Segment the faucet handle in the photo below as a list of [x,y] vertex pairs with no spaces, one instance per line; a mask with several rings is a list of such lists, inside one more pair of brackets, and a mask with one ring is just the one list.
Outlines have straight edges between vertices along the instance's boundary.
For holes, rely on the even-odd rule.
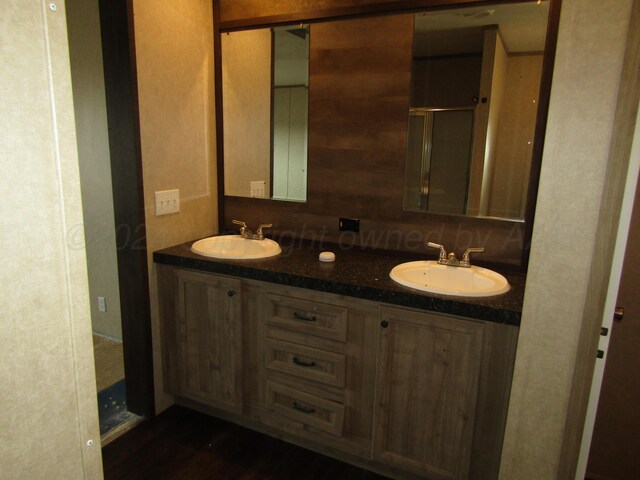
[[485,249],[481,247],[473,247],[465,250],[463,254],[462,260],[461,262],[466,265],[470,265],[470,253],[481,253],[485,251]]
[[245,222],[243,221],[237,220],[233,219],[235,220],[232,220],[232,223],[240,226],[241,227],[240,232],[241,234],[245,233],[246,230],[248,230],[248,228]]
[[270,224],[260,224],[257,228],[256,233],[259,235],[263,235],[263,229],[266,228],[271,228],[272,226],[272,224],[268,223]]
[[447,253],[443,245],[434,243],[432,242],[427,242],[426,246],[429,247],[434,248],[438,248],[440,251],[439,256],[439,260],[446,260],[447,258]]

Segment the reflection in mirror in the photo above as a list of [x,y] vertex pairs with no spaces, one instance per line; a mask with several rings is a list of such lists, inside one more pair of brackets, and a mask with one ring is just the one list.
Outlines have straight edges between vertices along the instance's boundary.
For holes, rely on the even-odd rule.
[[306,177],[307,163],[309,29],[297,26],[234,32],[221,35],[224,148],[224,175],[225,195],[299,201],[306,201],[307,181]]
[[264,185],[261,194],[253,196],[270,197],[270,186],[266,183],[270,176],[271,94],[271,33],[269,29],[259,29],[221,35],[224,148],[224,172],[225,194],[236,196],[251,196],[251,182],[254,182],[254,190],[261,190],[255,186]]
[[549,3],[545,1],[539,4],[531,2],[419,13],[415,15],[411,97],[405,181],[404,210],[445,214],[495,217],[513,220],[524,219],[539,94]]
[[308,85],[309,33],[308,28],[295,28],[287,27],[274,30],[273,115],[273,156],[272,160],[273,170],[273,199],[306,201],[307,181],[306,177],[307,163],[308,109]]
[[405,180],[405,199],[414,199],[417,210],[435,213],[450,214],[463,214],[466,206],[472,134],[474,109],[467,107],[445,109],[425,108],[410,108],[408,156]]

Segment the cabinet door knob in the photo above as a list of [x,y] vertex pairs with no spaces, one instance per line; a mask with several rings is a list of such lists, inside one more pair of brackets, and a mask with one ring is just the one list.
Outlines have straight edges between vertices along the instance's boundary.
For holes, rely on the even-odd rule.
[[389,325],[388,321],[384,320],[380,324],[382,328],[388,328]]
[[233,297],[235,295],[235,291],[233,290],[229,290],[227,293],[227,294],[229,297]]

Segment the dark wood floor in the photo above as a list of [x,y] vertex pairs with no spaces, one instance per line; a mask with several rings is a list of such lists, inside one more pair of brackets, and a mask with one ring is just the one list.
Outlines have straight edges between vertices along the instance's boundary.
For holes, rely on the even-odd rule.
[[104,475],[106,480],[139,479],[151,480],[160,479],[219,479],[248,480],[252,479],[303,480],[309,479],[322,480],[379,480],[386,478],[253,431],[178,406],[174,406],[153,420],[141,424],[103,448]]

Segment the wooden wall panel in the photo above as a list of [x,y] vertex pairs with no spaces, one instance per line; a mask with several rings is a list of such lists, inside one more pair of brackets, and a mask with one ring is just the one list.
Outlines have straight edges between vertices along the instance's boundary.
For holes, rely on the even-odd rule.
[[316,12],[348,7],[354,7],[373,4],[383,4],[394,3],[387,0],[280,0],[265,2],[257,2],[254,0],[220,0],[221,22],[235,21],[248,18],[270,17],[280,15],[287,15],[295,13],[303,16],[309,12]]
[[231,223],[231,219],[239,218],[254,226],[267,221],[275,224],[271,235],[284,246],[299,243],[288,237],[300,238],[313,241],[316,246],[326,243],[337,244],[338,250],[345,251],[356,246],[380,249],[416,252],[431,258],[437,258],[437,251],[424,247],[425,241],[432,241],[443,244],[459,253],[470,245],[484,245],[486,252],[476,256],[474,263],[482,264],[486,262],[519,267],[523,244],[524,223],[433,215],[428,217],[420,213],[404,212],[392,221],[378,221],[376,215],[385,205],[378,199],[370,199],[369,209],[371,213],[360,219],[360,233],[338,231],[338,217],[319,211],[311,211],[306,204],[229,196],[225,200],[225,225],[228,232],[238,230]]
[[313,25],[311,37],[310,70],[308,199],[310,210],[338,216],[366,217],[371,215],[371,206],[377,204],[386,205],[375,214],[388,220],[401,214],[411,70],[412,14],[329,22]]
[[[434,8],[459,4],[475,4],[490,3],[485,0],[273,0],[267,1],[245,0],[218,0],[220,14],[221,28],[235,28],[249,26],[265,25],[271,23],[297,21],[344,16],[366,13],[397,11],[433,7]],[[502,0],[494,0],[494,4]]]

